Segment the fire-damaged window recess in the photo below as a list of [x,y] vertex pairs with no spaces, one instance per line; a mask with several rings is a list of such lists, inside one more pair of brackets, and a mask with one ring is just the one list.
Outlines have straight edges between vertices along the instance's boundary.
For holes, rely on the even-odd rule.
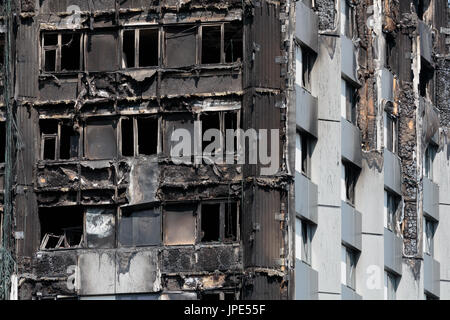
[[[240,120],[240,113],[233,111],[226,111],[221,112],[217,112],[205,113],[200,116],[200,118],[202,129],[202,135],[203,139],[202,144],[202,150],[212,154],[210,156],[218,156],[223,152],[224,157],[227,155],[236,155],[238,151],[237,134],[233,134],[233,137],[229,136],[232,140],[227,140],[227,130],[231,130],[235,133],[239,126],[238,124]],[[219,130],[221,134],[220,141],[215,141],[216,137],[211,135],[205,134],[210,129],[214,129]],[[208,158],[209,154],[204,154],[203,159],[206,165],[212,162]],[[217,147],[212,150],[204,149],[209,145],[213,143]]]
[[296,83],[303,88],[309,92],[311,92],[311,75],[314,63],[316,58],[316,54],[311,50],[304,46],[300,45],[296,45]]
[[297,131],[296,136],[296,150],[295,167],[295,171],[303,173],[307,177],[311,177],[311,160],[313,145],[313,140],[310,135],[305,132],[301,131]]
[[243,49],[242,44],[242,25],[235,23],[224,23],[226,24],[210,25],[203,25],[201,28],[201,64],[208,64],[231,63],[242,60],[242,53]]
[[352,83],[344,79],[341,79],[341,114],[343,118],[347,119],[351,123],[356,125],[357,118],[356,117],[356,98],[357,92],[356,88],[352,84]]
[[121,207],[121,215],[119,225],[119,244],[124,247],[145,246],[156,246],[161,244],[161,216],[159,207],[148,207],[130,206],[130,207]]
[[65,72],[78,71],[82,69],[81,66],[82,58],[81,33],[65,32],[63,33],[43,33],[42,38],[42,69],[46,72]]
[[78,158],[79,152],[79,134],[75,129],[72,121],[66,120],[45,119],[39,121],[41,136],[41,160],[66,160],[76,158]]
[[154,28],[152,29],[134,29],[132,30],[128,29],[123,31],[122,38],[122,68],[155,67],[159,65],[159,30]]
[[346,246],[342,244],[341,249],[341,284],[345,285],[355,291],[356,289],[356,268],[358,257],[357,252]]
[[396,48],[396,43],[395,38],[392,34],[388,33],[387,33],[385,37],[385,43],[386,41],[385,50],[385,66],[390,69],[394,68],[393,62],[395,61],[395,57],[394,55]]
[[416,8],[419,19],[424,20],[425,13],[426,13],[432,1],[433,0],[418,0],[416,3]]
[[41,243],[40,250],[57,249],[79,248],[83,246],[83,210],[79,207],[55,207],[51,208],[39,208],[39,216],[41,232]]
[[437,152],[438,147],[432,143],[430,143],[425,152],[423,158],[423,175],[432,181],[435,179],[433,172],[433,165]]
[[342,200],[343,200],[352,205],[356,204],[355,203],[355,188],[357,181],[360,169],[354,165],[349,162],[344,161],[342,167],[342,176],[341,178],[343,186],[342,191],[343,189]]
[[208,291],[203,291],[198,294],[198,299],[201,300],[207,301],[228,300],[228,301],[239,300],[239,292],[227,291],[226,290],[222,291],[206,290]]
[[201,203],[201,225],[200,236],[201,242],[230,242],[237,241],[239,236],[238,231],[239,207],[237,202],[222,202],[218,203]]
[[355,12],[354,5],[350,3],[350,0],[342,0],[341,3],[341,34],[347,36],[347,39],[348,38],[352,39],[355,22]]
[[4,163],[5,162],[6,144],[6,126],[4,121],[1,121],[0,124],[0,163]]
[[384,115],[384,142],[385,148],[394,153],[397,153],[398,147],[397,140],[398,142],[398,129],[397,118],[389,112],[385,112]]
[[397,210],[399,206],[400,200],[400,198],[393,193],[389,191],[385,190],[384,193],[384,227],[389,230],[391,231],[395,231],[395,224],[396,218],[395,220]]
[[434,102],[434,69],[425,59],[421,59],[421,68],[419,78],[420,78],[419,83],[419,92],[420,96],[426,98],[432,102]]
[[158,150],[159,132],[158,118],[154,117],[123,117],[121,120],[121,154],[125,157],[131,157],[141,155],[152,155],[157,154]]

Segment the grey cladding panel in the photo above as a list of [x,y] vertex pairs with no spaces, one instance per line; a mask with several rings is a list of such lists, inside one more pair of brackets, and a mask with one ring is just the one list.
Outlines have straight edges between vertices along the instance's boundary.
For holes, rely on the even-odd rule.
[[88,122],[86,126],[85,145],[85,156],[89,159],[111,159],[115,158],[117,154],[116,131],[116,126],[115,122],[111,120],[112,121],[92,121]]
[[165,63],[167,67],[180,67],[194,65],[196,62],[196,37],[197,27],[193,26],[187,27],[171,27],[165,29]]
[[131,208],[122,213],[119,231],[119,243],[123,246],[136,246],[159,245],[161,242],[161,221],[160,208],[155,209],[135,209],[133,212]]
[[88,35],[86,53],[87,51],[86,62],[86,67],[87,71],[114,71],[118,69],[118,58],[117,37],[116,33],[110,32],[96,32],[98,33]]

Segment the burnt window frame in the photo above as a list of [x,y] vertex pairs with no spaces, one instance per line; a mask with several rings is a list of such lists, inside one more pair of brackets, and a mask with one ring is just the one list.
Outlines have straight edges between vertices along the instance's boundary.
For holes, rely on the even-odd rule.
[[385,189],[384,191],[385,195],[385,201],[384,206],[385,210],[384,215],[384,220],[385,224],[384,227],[390,231],[395,232],[396,222],[397,213],[399,209],[401,198],[401,197],[394,193],[389,190]]
[[[197,209],[197,227],[196,244],[228,244],[239,243],[241,235],[240,232],[241,203],[238,199],[227,199],[225,200],[213,200],[203,201],[198,204]],[[202,229],[202,225],[203,205],[220,205],[219,222],[219,239],[211,241],[203,241]],[[225,211],[226,205],[232,203],[236,203],[236,239],[232,240],[225,238]]]
[[[341,265],[341,269],[345,258],[345,282],[343,278],[342,279],[343,274],[343,270],[341,270],[341,284],[346,286],[352,290],[356,292],[356,271],[358,263],[360,253],[356,250],[342,243],[341,246],[341,259],[340,257]],[[345,253],[345,257],[343,256]]]
[[355,207],[356,199],[356,184],[357,184],[360,172],[360,168],[348,161],[342,161],[342,165],[344,173],[344,179],[345,197],[344,201],[353,207]]
[[345,119],[354,125],[357,125],[357,106],[358,88],[353,82],[343,77],[341,77],[341,96],[342,94],[342,83],[344,83],[345,87]]
[[[124,70],[133,69],[156,69],[161,67],[162,48],[163,46],[161,45],[163,34],[163,27],[156,25],[148,25],[144,26],[127,26],[121,29],[119,33],[120,49],[119,55],[120,59],[120,69]],[[157,49],[158,61],[157,65],[151,66],[139,66],[140,44],[140,34],[141,30],[156,30],[158,39],[157,42]],[[124,65],[124,32],[134,31],[134,66],[132,67]]]
[[[296,132],[296,151],[298,150],[297,145],[297,137],[299,137],[300,145],[299,143],[300,149],[300,157],[299,162],[295,161],[296,162],[295,171],[300,173],[309,179],[311,179],[311,175],[312,163],[311,159],[314,147],[314,138],[310,134],[303,130],[297,129]],[[301,168],[297,168],[297,164],[299,164]],[[304,151],[306,151],[306,158],[304,152]]]
[[391,152],[397,155],[398,151],[398,118],[394,115],[388,111],[384,111],[384,147]]
[[[295,83],[301,87],[308,92],[312,94],[312,82],[311,78],[316,59],[317,59],[317,54],[312,50],[308,47],[299,42],[296,42],[295,49],[296,69],[301,69],[296,71],[296,76]],[[301,68],[299,68],[297,61],[301,63]]]
[[[226,32],[225,28],[227,24],[231,24],[234,22],[211,22],[209,23],[201,23],[197,31],[198,33],[197,40],[197,64],[201,66],[209,66],[229,64],[233,64],[238,62],[239,58],[235,61],[227,62],[226,59],[225,36]],[[214,63],[203,63],[202,59],[203,49],[203,27],[215,27],[220,26],[221,30],[220,45],[220,62]],[[243,51],[244,53],[244,33],[242,29],[242,58],[240,58],[241,63],[244,56]]]
[[[341,6],[345,3],[345,12],[341,7],[340,13],[341,15],[345,16],[345,23],[343,27],[341,25],[341,28],[340,33],[350,39],[352,39],[356,32],[355,31],[356,20],[355,13],[355,5],[349,0],[341,0]],[[342,25],[342,20],[341,23]]]
[[[41,33],[41,44],[40,48],[41,52],[40,57],[40,73],[50,73],[67,74],[78,73],[84,71],[85,64],[84,57],[85,56],[84,51],[85,36],[84,32],[80,31],[66,30],[54,31],[50,31],[43,30]],[[79,57],[79,66],[78,70],[61,70],[62,52],[62,34],[78,34],[80,37],[80,42],[79,46],[80,50]],[[55,51],[55,71],[49,71],[45,70],[46,64],[46,51]],[[45,45],[45,35],[57,35],[57,44],[53,45]]]
[[[86,207],[78,205],[68,206],[44,207],[39,207],[38,214],[39,224],[40,240],[39,247],[39,251],[58,251],[65,250],[82,249],[87,248],[86,244]],[[79,210],[81,215],[81,236],[80,241],[77,245],[66,247],[59,247],[63,244],[66,244],[66,235],[55,235],[49,232],[42,234],[41,210],[56,210],[59,208],[60,210],[64,210],[67,208],[74,208]],[[57,247],[49,248],[45,248],[48,244],[50,237],[58,238]],[[49,215],[54,214],[53,212]],[[68,228],[62,228],[65,229],[70,229]]]
[[[57,162],[66,161],[72,161],[81,159],[83,153],[83,147],[84,145],[82,141],[84,134],[79,134],[78,141],[78,148],[77,146],[78,153],[77,157],[61,158],[61,149],[62,131],[62,127],[65,123],[73,121],[73,119],[64,118],[62,119],[55,119],[41,118],[39,120],[40,146],[39,159],[42,161],[59,161]],[[45,149],[45,139],[55,139],[55,159],[44,159]],[[57,121],[57,133],[44,133],[41,127],[41,121]]]
[[[219,119],[219,129],[221,133],[220,149],[223,155],[223,161],[225,162],[227,157],[232,156],[235,160],[238,156],[243,147],[239,143],[240,139],[240,135],[241,123],[242,120],[241,115],[241,109],[230,109],[226,110],[223,109],[219,110],[206,110],[202,113],[197,115],[197,121],[200,121],[200,130],[201,136],[199,137],[200,141],[195,141],[202,146],[201,151],[202,155],[194,155],[201,157],[203,163],[205,162],[203,152],[204,151],[203,144],[209,145],[213,141],[203,141],[203,136],[204,134],[202,117],[207,116],[216,115]],[[226,114],[234,114],[236,118],[236,126],[235,133],[236,135],[234,143],[234,150],[230,153],[226,148]]]
[[435,181],[434,173],[435,175],[434,168],[434,164],[438,151],[439,147],[432,142],[430,142],[423,155],[423,176],[427,178],[431,181]]
[[[118,150],[120,157],[124,158],[128,158],[142,156],[151,156],[160,154],[162,151],[162,141],[161,143],[162,136],[161,132],[162,118],[157,114],[146,114],[144,115],[129,115],[120,117],[118,123],[118,128],[117,132],[118,136]],[[157,143],[156,153],[149,155],[139,153],[139,130],[138,119],[145,119],[146,117],[157,121],[157,140],[156,145]],[[123,132],[122,127],[122,122],[125,120],[131,120],[133,129],[133,155],[131,156],[123,155],[123,140],[122,136]]]

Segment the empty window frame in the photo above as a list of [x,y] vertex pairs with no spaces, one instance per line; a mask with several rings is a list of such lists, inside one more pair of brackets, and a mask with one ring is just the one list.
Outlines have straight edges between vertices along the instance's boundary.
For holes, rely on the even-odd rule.
[[384,193],[384,227],[389,230],[393,232],[395,231],[396,215],[398,209],[399,203],[399,197],[397,196],[393,193],[389,191],[385,190]]
[[433,181],[434,178],[433,167],[434,160],[436,156],[437,151],[437,147],[434,144],[430,143],[427,148],[424,154],[423,161],[423,175],[432,181]]
[[296,83],[303,88],[309,92],[311,92],[311,75],[315,59],[315,54],[313,51],[302,45],[296,45]]
[[41,136],[41,160],[66,160],[76,158],[79,156],[79,134],[75,128],[73,122],[69,120],[64,120],[44,119],[39,121]]
[[353,31],[355,19],[354,5],[349,2],[351,1],[347,0],[342,0],[341,3],[341,34],[346,36],[351,39],[353,36]]
[[356,125],[356,94],[357,90],[350,82],[344,79],[341,79],[341,113],[342,117],[346,119],[350,122]]
[[139,208],[135,207],[125,208],[122,207],[119,225],[119,244],[124,247],[143,246],[156,246],[161,244],[161,216],[159,207],[147,208]]
[[145,117],[142,116],[138,117],[121,117],[121,136],[120,143],[122,156],[127,157],[131,157],[141,155],[153,155],[158,153],[159,131],[159,119],[155,116],[151,116]]
[[158,67],[159,63],[159,29],[155,28],[147,28],[143,29],[126,29],[122,31],[122,68]]
[[421,67],[419,77],[419,92],[420,96],[426,98],[430,101],[433,102],[435,101],[434,96],[434,79],[435,71],[434,69],[425,59],[421,58]]
[[58,249],[77,248],[83,246],[83,224],[84,216],[82,208],[77,206],[72,207],[67,207],[39,208],[39,215],[41,235],[41,243],[40,248],[41,250],[52,249]]
[[[237,154],[238,148],[238,138],[236,132],[239,128],[240,116],[240,112],[236,111],[222,111],[220,112],[211,112],[205,113],[200,116],[200,120],[202,131],[202,150],[205,151],[205,148],[212,143],[218,147],[211,150],[211,154],[204,154],[202,159],[207,159],[211,156],[230,154],[234,155]],[[217,130],[220,132],[219,137],[212,133],[213,137],[208,136],[208,139],[205,139],[205,133],[210,129]],[[229,133],[227,139],[227,130],[233,131],[233,138]],[[220,141],[214,141],[218,137]],[[210,163],[209,161],[205,161],[205,163]]]
[[388,112],[384,112],[384,142],[385,148],[394,153],[397,153],[398,149],[398,129],[397,118],[389,113]]
[[296,156],[295,160],[296,166],[295,164],[296,171],[302,173],[308,177],[310,177],[311,171],[311,160],[312,140],[308,134],[304,132],[297,131],[296,136]]
[[238,226],[239,216],[239,203],[236,201],[225,201],[223,202],[217,202],[211,203],[207,202],[200,205],[200,242],[225,242],[223,243],[239,241],[239,230]]
[[343,200],[352,205],[355,205],[355,188],[357,181],[359,173],[359,168],[350,163],[345,161],[342,166],[342,172],[343,192],[344,190],[343,196]]
[[42,59],[41,69],[46,72],[65,72],[78,71],[82,70],[82,59],[83,55],[81,42],[82,38],[81,33],[71,32],[66,32],[62,33],[42,33],[42,52],[41,61]]
[[242,60],[242,53],[243,49],[242,40],[242,23],[221,23],[223,24],[206,25],[202,25],[200,29],[201,40],[200,59],[201,64],[208,64],[231,63]]
[[341,247],[341,283],[354,290],[356,290],[356,277],[355,273],[356,273],[357,256],[357,252],[343,245]]
[[4,121],[0,121],[0,163],[4,163],[5,162],[6,146],[6,122]]
[[311,251],[312,231],[313,225],[302,219],[296,216],[296,239],[295,237],[296,245],[296,258],[300,260],[309,265],[311,265],[311,255],[312,249]]
[[386,34],[385,37],[385,65],[386,67],[391,69],[393,68],[395,64],[395,60],[396,46],[397,42],[396,42],[394,37],[390,34]]
[[429,218],[425,216],[423,218],[423,244],[424,250],[423,248],[424,253],[429,254],[427,255],[433,256],[434,254],[434,237],[436,225],[436,222]]
[[390,272],[386,271],[384,273],[384,299],[387,300],[395,300],[396,298],[396,293],[398,281],[397,280],[397,276],[396,276]]

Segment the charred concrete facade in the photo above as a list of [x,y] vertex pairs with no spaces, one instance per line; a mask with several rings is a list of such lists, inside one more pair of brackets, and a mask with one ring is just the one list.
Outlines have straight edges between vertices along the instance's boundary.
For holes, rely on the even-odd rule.
[[[290,31],[294,8],[289,1],[150,1],[112,0],[98,1],[78,0],[70,1],[40,0],[36,1],[8,1],[4,34],[12,35],[7,47],[10,75],[8,107],[1,111],[9,116],[13,142],[10,146],[10,209],[4,214],[12,223],[3,229],[9,236],[4,245],[12,255],[13,265],[3,283],[6,288],[4,298],[21,299],[261,299],[287,299],[293,296],[293,263],[289,224],[289,195],[294,182],[287,166],[287,113],[289,74]],[[279,129],[280,160],[276,174],[261,176],[261,165],[221,165],[189,162],[199,154],[189,155],[186,163],[176,164],[170,159],[171,133],[180,128],[187,130],[195,139],[208,129]]]
[[450,268],[448,247],[450,162],[449,157],[448,86],[449,38],[447,1],[403,1],[385,0],[351,1],[316,1],[296,1],[296,26],[294,35],[296,63],[295,75],[296,109],[295,125],[291,125],[290,132],[296,130],[295,183],[296,240],[295,293],[297,299],[450,299],[448,272]]

